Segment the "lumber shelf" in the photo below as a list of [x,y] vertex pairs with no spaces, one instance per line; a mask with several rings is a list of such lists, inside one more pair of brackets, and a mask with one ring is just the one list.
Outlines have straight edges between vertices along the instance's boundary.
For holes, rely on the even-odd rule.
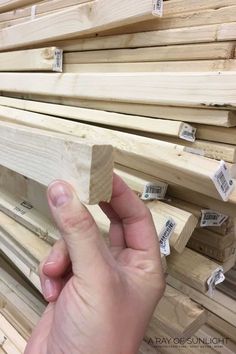
[[103,200],[108,202],[111,196],[113,161],[112,146],[93,143],[88,141],[64,134],[49,132],[4,122],[6,123],[0,123],[1,138],[0,161],[2,165],[37,181],[47,186],[51,182],[56,179],[63,179],[71,183],[75,188],[83,202],[88,203],[95,204]]
[[[191,189],[221,200],[221,198],[212,180],[212,175],[219,167],[219,162],[185,152],[183,146],[173,144],[157,140],[145,138],[143,137],[84,124],[60,119],[35,113],[4,107],[6,111],[2,116],[3,120],[6,120],[32,127],[32,126],[50,131],[54,131],[72,134],[79,137],[95,141],[100,141],[101,145],[105,142],[115,147],[114,159],[118,164],[126,166],[135,170],[141,170],[145,173],[165,180],[168,182],[186,186]],[[230,202],[235,203],[235,192],[233,191],[229,199]]]
[[[37,21],[31,21],[0,30],[0,49],[4,50],[29,46],[62,39],[66,39],[95,33],[99,31],[147,19],[153,18],[153,5],[152,1],[146,0],[139,0],[126,2],[119,0],[98,0],[90,3],[86,3],[46,16],[37,19]],[[64,26],[65,22],[68,25]]]
[[[90,140],[100,141],[101,145],[105,143],[113,145],[115,149],[114,158],[117,163],[137,170],[141,170],[149,175],[158,177],[167,181],[187,186],[193,190],[200,191],[217,199],[221,198],[215,187],[211,178],[212,174],[219,168],[219,162],[199,156],[194,155],[184,151],[184,147],[182,146],[143,137],[84,124],[80,123],[67,121],[52,117],[15,109],[5,107],[5,113],[1,116],[6,120],[51,131],[66,132],[83,138],[85,137]],[[235,193],[233,192],[229,200],[235,204]],[[154,162],[156,167],[154,172],[153,167]]]

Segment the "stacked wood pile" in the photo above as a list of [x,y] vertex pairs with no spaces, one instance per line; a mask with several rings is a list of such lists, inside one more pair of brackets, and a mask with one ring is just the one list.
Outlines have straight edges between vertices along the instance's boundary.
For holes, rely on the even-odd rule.
[[[139,353],[236,353],[236,293],[235,289],[236,233],[235,229],[236,213],[236,51],[236,0],[170,0],[166,1],[138,0],[128,2],[119,0],[50,0],[43,1],[5,0],[0,3],[0,249],[0,353],[23,353],[25,344],[46,304],[29,283],[40,291],[38,264],[48,253],[52,245],[60,236],[52,221],[46,202],[46,187],[53,179],[60,178],[72,183],[82,199],[89,207],[105,237],[109,227],[109,221],[95,204],[102,200],[110,200],[113,163],[116,171],[143,200],[151,210],[160,240],[164,270],[168,273],[166,293],[155,312]],[[16,271],[23,273],[27,282]],[[159,17],[163,6],[164,16]],[[222,340],[218,344],[212,338]],[[205,339],[205,348],[200,347]]]

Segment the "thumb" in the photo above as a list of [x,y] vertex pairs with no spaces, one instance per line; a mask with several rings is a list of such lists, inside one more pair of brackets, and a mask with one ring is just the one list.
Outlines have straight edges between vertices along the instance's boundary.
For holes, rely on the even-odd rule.
[[72,267],[74,275],[86,277],[97,276],[93,269],[98,270],[106,266],[111,256],[110,255],[108,249],[102,239],[98,228],[94,219],[87,209],[79,200],[73,188],[67,183],[63,181],[56,181],[49,185],[47,194],[48,198],[48,202],[54,219],[59,230],[66,243],[72,264]]

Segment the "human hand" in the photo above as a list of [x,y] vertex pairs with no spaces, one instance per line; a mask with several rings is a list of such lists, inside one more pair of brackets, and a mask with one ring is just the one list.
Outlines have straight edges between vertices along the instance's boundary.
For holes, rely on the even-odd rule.
[[113,195],[110,203],[100,203],[101,207],[111,221],[109,235],[110,247],[106,246],[100,235],[97,225],[87,209],[80,202],[71,186],[61,181],[56,181],[49,186],[48,193],[48,201],[55,221],[62,235],[62,239],[55,243],[50,254],[40,267],[40,274],[43,293],[46,300],[50,303],[35,330],[25,350],[25,354],[136,354],[154,310],[164,291],[165,284],[161,261],[159,244],[152,218],[149,210],[118,176],[114,175],[113,186]]

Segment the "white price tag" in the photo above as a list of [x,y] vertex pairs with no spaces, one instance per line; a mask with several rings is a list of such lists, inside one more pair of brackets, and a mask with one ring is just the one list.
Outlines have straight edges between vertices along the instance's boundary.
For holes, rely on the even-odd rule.
[[218,169],[212,177],[212,179],[214,183],[217,190],[224,201],[228,201],[230,195],[234,188],[235,187],[234,182],[230,175],[230,172],[225,162],[223,161],[221,161]]
[[168,185],[168,184],[161,182],[157,182],[159,183],[147,183],[144,188],[144,190],[141,197],[142,200],[159,200],[164,199],[167,191]]
[[191,153],[195,155],[201,156],[205,156],[205,154],[204,150],[193,148],[189,147],[185,147],[184,150],[185,151],[189,153]]
[[55,51],[54,56],[54,60],[53,71],[58,72],[62,72],[63,70],[63,52],[62,50],[57,48]]
[[208,293],[210,297],[212,297],[216,286],[217,285],[221,283],[225,280],[224,271],[222,267],[218,267],[213,273],[211,277],[207,280],[208,288]]
[[194,142],[196,139],[196,133],[197,129],[186,123],[184,123],[180,131],[179,136],[182,139],[187,141]]
[[153,15],[159,16],[163,16],[163,0],[152,0],[153,2]]
[[25,201],[23,201],[21,202],[13,208],[13,210],[15,213],[16,214],[22,216],[26,214],[29,210],[33,209],[33,206],[29,203]]
[[37,6],[35,5],[34,4],[31,8],[31,20],[34,20],[36,17],[36,10]]
[[161,253],[167,256],[170,255],[170,246],[169,241],[176,227],[176,222],[171,218],[169,218],[166,223],[161,232],[159,236],[160,240],[160,247]]
[[201,221],[200,226],[203,227],[221,226],[224,222],[228,220],[229,216],[219,213],[215,211],[206,209],[207,210],[201,210]]

